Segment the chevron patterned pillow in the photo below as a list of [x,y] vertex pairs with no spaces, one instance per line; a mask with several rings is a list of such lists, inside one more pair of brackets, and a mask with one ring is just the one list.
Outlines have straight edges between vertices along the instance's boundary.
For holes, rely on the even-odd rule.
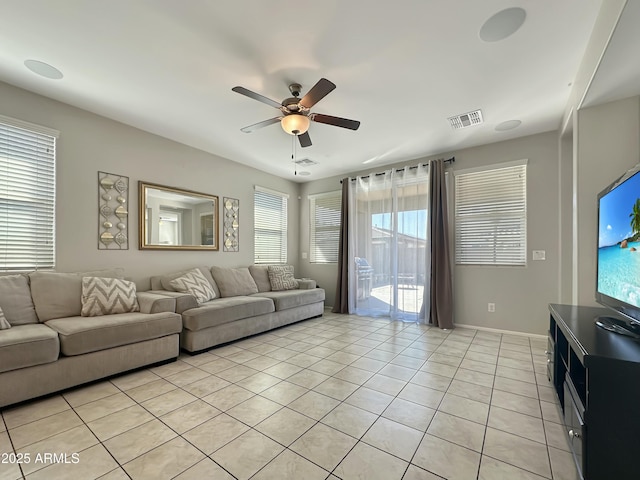
[[8,329],[12,327],[11,326],[5,316],[1,308],[0,309],[0,330]]
[[136,283],[114,278],[90,277],[82,277],[82,316],[97,316],[122,313],[139,311],[139,306],[136,295]]
[[294,267],[291,265],[271,265],[267,267],[272,290],[275,291],[289,290],[298,288],[298,283],[294,276]]
[[216,297],[215,293],[211,284],[202,273],[199,269],[196,268],[191,270],[182,276],[171,281],[170,284],[176,291],[189,294],[195,297],[198,304],[201,304],[213,299]]

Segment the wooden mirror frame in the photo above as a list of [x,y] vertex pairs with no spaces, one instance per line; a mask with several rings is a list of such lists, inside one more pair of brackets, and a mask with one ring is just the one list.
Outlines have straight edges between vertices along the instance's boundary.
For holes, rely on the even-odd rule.
[[[139,181],[139,250],[219,250],[219,205],[218,196],[201,193],[183,189]],[[165,209],[165,214],[171,215],[175,211],[177,226],[182,225],[182,229],[174,230],[178,238],[178,243],[163,243],[158,240],[154,242],[149,240],[150,235],[156,236],[160,234],[160,215],[162,205]],[[157,210],[149,205],[149,197],[166,201],[163,205],[158,204]],[[211,202],[211,206],[206,210],[201,209],[197,210],[188,208],[189,205],[202,205]],[[150,216],[158,219],[158,232],[153,229],[149,230],[150,225],[155,225],[155,221],[148,222]],[[183,217],[191,210],[191,218]],[[159,195],[151,195],[155,190]],[[185,227],[186,223],[192,228]],[[203,243],[209,241],[213,243]]]

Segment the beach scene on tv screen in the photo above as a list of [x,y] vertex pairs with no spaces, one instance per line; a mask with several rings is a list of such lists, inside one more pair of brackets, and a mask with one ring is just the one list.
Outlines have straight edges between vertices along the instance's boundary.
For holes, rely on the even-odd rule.
[[623,302],[640,307],[640,172],[636,174],[601,198],[599,208],[598,269],[598,291]]

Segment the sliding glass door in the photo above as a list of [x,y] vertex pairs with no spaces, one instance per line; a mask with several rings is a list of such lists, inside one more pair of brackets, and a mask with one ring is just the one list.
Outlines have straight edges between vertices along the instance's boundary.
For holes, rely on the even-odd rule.
[[350,271],[351,292],[349,301],[350,311],[359,315],[382,316],[409,321],[425,321],[423,312],[428,312],[428,297],[429,263],[429,241],[427,237],[428,207],[428,167],[420,166],[416,168],[391,171],[355,179],[350,198],[350,237],[349,254],[353,261],[353,267]]

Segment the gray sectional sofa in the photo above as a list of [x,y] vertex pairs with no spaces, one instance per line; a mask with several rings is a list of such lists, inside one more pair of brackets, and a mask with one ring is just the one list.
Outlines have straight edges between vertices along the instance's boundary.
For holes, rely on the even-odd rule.
[[198,267],[197,269],[212,287],[215,298],[199,304],[193,295],[176,291],[173,281],[189,271],[176,272],[171,274],[151,277],[151,293],[170,296],[176,300],[176,312],[182,315],[183,329],[180,335],[180,346],[192,354],[241,338],[273,329],[287,324],[323,315],[324,310],[325,290],[316,287],[315,281],[307,279],[298,279],[296,288],[274,291],[269,276],[269,265],[253,265],[247,268]]
[[175,313],[175,299],[146,292],[137,292],[139,311],[98,316],[81,316],[82,278],[86,276],[117,278],[122,277],[122,270],[74,273],[35,272],[27,274],[0,276],[0,306],[11,327],[0,331],[0,408],[9,405],[133,369],[177,358],[179,353],[179,334],[182,329],[182,317]]

